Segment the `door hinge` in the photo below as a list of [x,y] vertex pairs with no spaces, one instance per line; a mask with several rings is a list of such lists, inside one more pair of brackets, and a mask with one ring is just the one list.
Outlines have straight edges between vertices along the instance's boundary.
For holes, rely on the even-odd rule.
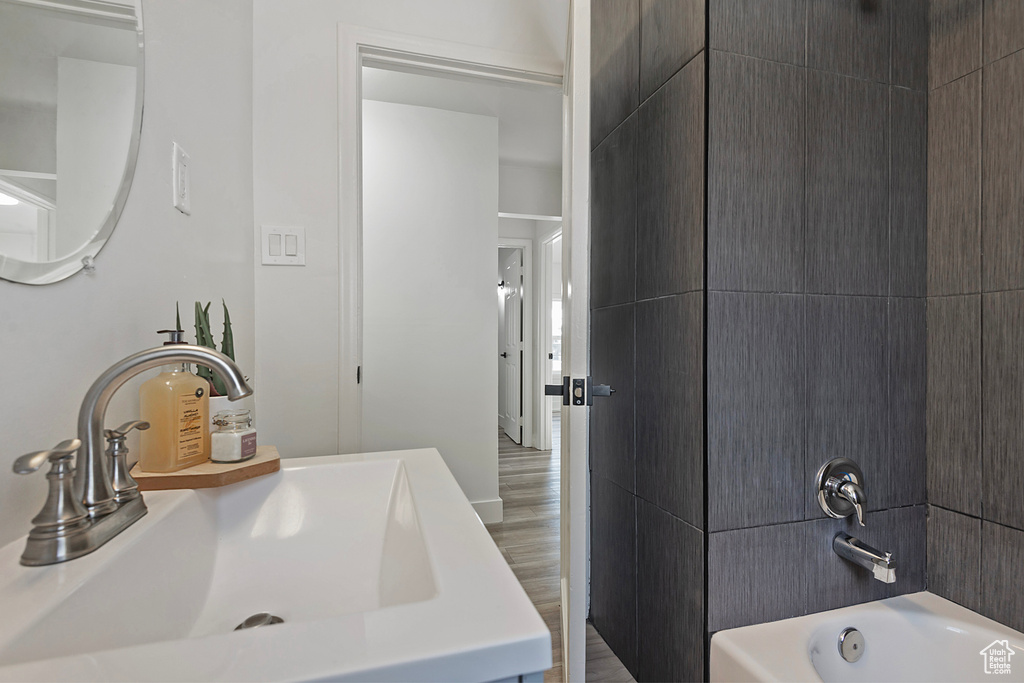
[[361,384],[361,366],[357,366],[357,384]]

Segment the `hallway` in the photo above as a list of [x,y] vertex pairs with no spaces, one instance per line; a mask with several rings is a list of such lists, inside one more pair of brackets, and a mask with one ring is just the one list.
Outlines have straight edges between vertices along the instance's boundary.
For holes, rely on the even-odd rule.
[[[543,451],[523,447],[515,443],[499,429],[499,493],[504,505],[504,521],[486,527],[541,616],[552,633],[553,667],[545,673],[545,681],[562,681],[559,568],[560,554],[560,443],[559,414],[555,413],[552,431],[552,451]],[[587,681],[632,682],[632,678],[592,626],[587,624]]]

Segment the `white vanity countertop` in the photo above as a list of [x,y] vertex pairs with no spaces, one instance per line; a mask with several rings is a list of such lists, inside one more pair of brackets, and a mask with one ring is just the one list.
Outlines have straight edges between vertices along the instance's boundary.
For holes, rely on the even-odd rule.
[[[408,476],[408,483],[433,576],[433,597],[335,616],[292,620],[269,627],[186,637],[0,667],[0,680],[133,680],[224,681],[331,680],[383,681],[388,680],[495,680],[549,669],[552,662],[551,635],[436,450],[417,450],[282,460],[282,472],[267,476],[285,482],[312,479],[301,470],[313,470],[321,480],[324,466],[343,472],[347,463],[400,460]],[[147,521],[158,534],[167,517],[207,496],[203,509],[210,510],[213,492],[151,492],[145,494],[151,513],[93,554],[103,562],[71,561],[61,568],[60,590],[72,596],[75,583],[88,579],[73,574],[101,571],[147,532]],[[95,629],[104,629],[107,621],[160,619],[162,615],[141,613],[130,601],[119,603],[115,596],[107,613],[96,615]],[[302,591],[302,564],[289,559],[278,564],[294,568],[275,580],[299,583],[291,588]],[[53,569],[16,567],[3,570],[40,578]],[[0,552],[0,560],[11,561],[10,547]],[[330,496],[321,492],[302,489],[308,495]],[[263,565],[254,564],[252,572],[260,572]]]

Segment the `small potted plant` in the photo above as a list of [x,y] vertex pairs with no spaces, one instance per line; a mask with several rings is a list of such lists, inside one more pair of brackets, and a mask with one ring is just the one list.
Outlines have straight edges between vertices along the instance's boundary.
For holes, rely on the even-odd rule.
[[[239,407],[239,405],[232,406],[227,397],[227,389],[222,379],[206,366],[198,366],[197,375],[207,380],[210,384],[210,393],[209,410],[211,422],[216,413],[221,411]],[[195,311],[195,319],[196,341],[198,345],[217,350],[217,346],[212,333],[209,312],[211,301],[204,306],[197,300],[194,305]],[[226,302],[222,299],[224,317],[220,351],[234,361],[235,357],[232,326]],[[177,329],[181,329],[180,313],[176,308]]]

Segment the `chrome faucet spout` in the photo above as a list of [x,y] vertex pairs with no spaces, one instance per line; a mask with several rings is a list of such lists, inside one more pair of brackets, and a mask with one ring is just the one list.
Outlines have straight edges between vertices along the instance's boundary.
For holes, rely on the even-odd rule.
[[896,565],[891,553],[878,550],[858,539],[839,531],[834,537],[832,545],[835,553],[844,559],[871,571],[873,578],[884,583],[896,583]]
[[210,348],[193,345],[178,344],[159,347],[139,352],[120,361],[109,368],[92,384],[83,401],[78,418],[78,433],[83,445],[78,454],[74,478],[74,489],[76,496],[85,506],[92,518],[111,512],[117,508],[109,475],[106,471],[103,425],[106,411],[112,396],[129,379],[147,370],[171,363],[193,363],[206,366],[224,380],[230,400],[237,400],[253,393],[242,372],[230,358]]

